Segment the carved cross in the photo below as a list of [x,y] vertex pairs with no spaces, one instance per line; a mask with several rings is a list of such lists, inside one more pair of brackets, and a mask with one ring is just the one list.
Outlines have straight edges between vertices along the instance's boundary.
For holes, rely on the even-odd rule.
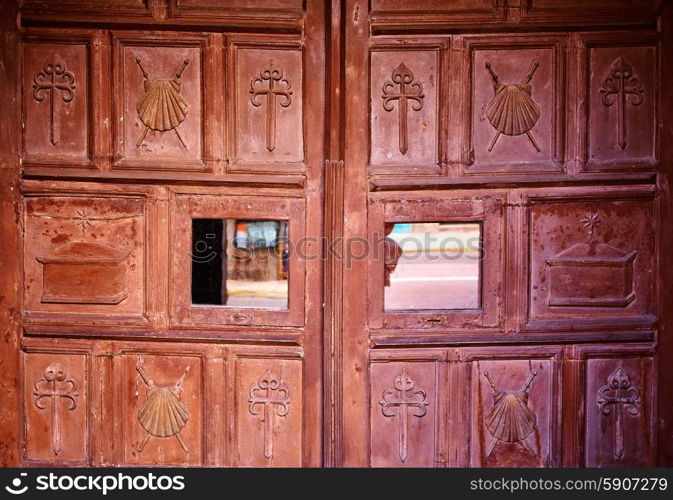
[[614,409],[615,419],[614,450],[614,455],[618,460],[624,457],[623,431],[623,424],[624,412],[634,416],[638,415],[641,402],[639,392],[635,389],[631,388],[632,383],[627,373],[620,367],[611,374],[607,380],[607,385],[602,386],[599,390],[597,403],[602,414],[608,416]]
[[52,448],[55,455],[59,455],[61,451],[61,423],[60,419],[61,399],[66,399],[69,404],[66,409],[71,411],[76,409],[77,405],[76,398],[79,396],[74,379],[67,376],[65,369],[60,363],[53,363],[47,367],[42,378],[38,379],[35,383],[33,392],[36,407],[40,409],[46,409],[49,402],[51,402],[52,424]]
[[33,83],[33,97],[38,102],[42,102],[46,99],[49,99],[50,107],[50,140],[53,145],[57,144],[59,140],[59,132],[58,121],[56,117],[56,101],[59,97],[63,102],[68,103],[74,99],[75,79],[73,74],[66,70],[65,63],[56,63],[52,56],[52,62],[45,62],[41,71],[34,76]]
[[[261,416],[260,422],[264,422],[264,456],[270,460],[273,456],[273,425],[274,415],[281,417],[288,415],[290,401],[289,396],[289,392],[286,386],[282,384],[281,377],[270,370],[266,370],[255,385],[251,388],[248,401],[250,413],[255,416]],[[260,415],[258,405],[261,405],[263,411]]]
[[76,224],[80,226],[82,231],[82,235],[84,236],[89,228],[93,227],[95,225],[91,221],[92,212],[86,209],[77,209],[77,216],[73,217],[74,220],[76,220]]
[[393,411],[397,406],[400,419],[399,428],[399,455],[402,462],[405,462],[408,454],[408,409],[414,409],[413,415],[420,418],[426,414],[429,402],[427,400],[425,390],[414,390],[415,386],[415,382],[403,367],[399,375],[394,379],[393,388],[384,389],[379,403],[382,407],[382,412],[384,416],[389,417],[395,416]]
[[617,122],[618,134],[618,144],[620,149],[624,150],[627,144],[627,96],[632,95],[630,101],[633,106],[637,106],[641,104],[643,100],[642,96],[643,90],[642,82],[638,76],[634,74],[632,66],[619,56],[611,65],[610,72],[602,82],[602,87],[600,90],[602,103],[608,107],[613,105],[616,101],[618,118]]
[[277,102],[284,108],[290,107],[291,102],[291,97],[293,93],[290,82],[283,77],[283,71],[275,66],[273,60],[270,60],[265,68],[261,70],[260,76],[252,79],[250,83],[250,98],[253,106],[258,107],[262,105],[261,96],[266,96],[266,148],[272,152],[275,148]]
[[394,101],[398,101],[398,117],[399,149],[402,154],[406,154],[408,147],[407,114],[407,105],[408,101],[412,101],[412,109],[419,112],[423,107],[423,85],[419,82],[414,82],[414,76],[410,69],[402,63],[392,71],[392,81],[385,81],[382,88],[383,109],[389,112],[393,111],[394,107]]

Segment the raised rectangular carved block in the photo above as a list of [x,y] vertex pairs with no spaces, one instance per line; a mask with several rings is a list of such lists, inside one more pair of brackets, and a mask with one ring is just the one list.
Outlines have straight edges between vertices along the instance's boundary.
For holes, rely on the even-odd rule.
[[302,465],[302,421],[303,403],[302,380],[302,363],[298,356],[258,358],[255,354],[239,353],[235,360],[235,429],[233,459],[233,466],[270,467],[298,467]]
[[553,201],[535,200],[530,209],[530,247],[529,320],[570,319],[596,321],[619,317],[637,320],[652,314],[654,250],[654,207],[649,199],[574,199]]
[[86,32],[68,32],[60,36],[48,35],[41,36],[33,35],[25,38],[23,44],[23,78],[22,85],[24,125],[23,143],[24,161],[29,164],[91,166],[91,119],[89,102],[92,98],[89,87],[91,60],[91,39]]
[[55,196],[39,196],[25,198],[25,248],[24,259],[25,291],[25,308],[29,320],[57,321],[58,313],[73,313],[90,315],[137,315],[140,321],[145,310],[145,241],[144,228],[145,200],[138,198]]
[[166,351],[148,352],[140,353],[127,352],[118,358],[114,370],[115,396],[118,424],[122,430],[118,444],[121,448],[118,458],[120,464],[151,464],[180,466],[187,465],[197,466],[203,464],[203,427],[204,399],[202,379],[203,360],[198,353]]
[[413,354],[410,360],[405,361],[394,355],[391,359],[379,359],[372,362],[370,371],[371,383],[371,465],[375,467],[432,467],[437,457],[439,405],[439,389],[440,371],[439,362],[415,359]]
[[656,122],[658,102],[657,47],[654,41],[647,45],[624,46],[624,36],[609,39],[590,37],[584,42],[587,46],[585,101],[587,105],[585,161],[588,169],[606,169],[655,166],[657,161],[656,140]]
[[228,113],[232,142],[234,147],[231,170],[239,170],[269,172],[296,172],[304,170],[303,80],[304,76],[302,50],[298,43],[266,43],[241,39],[235,41],[233,47],[233,69],[230,82],[230,100],[234,112]]
[[397,46],[388,46],[375,47],[370,56],[370,96],[371,106],[370,117],[371,137],[370,160],[372,173],[395,174],[424,174],[441,172],[439,139],[440,121],[440,93],[443,47],[439,44],[435,46],[428,45],[420,46],[406,43],[403,51]]
[[563,156],[562,128],[565,116],[563,101],[564,85],[563,39],[559,37],[543,39],[523,36],[503,38],[495,37],[475,37],[467,40],[470,69],[469,83],[472,90],[471,105],[466,116],[466,132],[469,136],[463,155],[468,166],[465,172],[501,171],[518,172],[557,171],[561,169],[561,160]]
[[197,36],[180,38],[175,37],[149,38],[142,34],[114,33],[114,39],[114,152],[115,168],[129,168],[169,170],[204,170],[204,126],[203,121],[204,79],[202,63],[205,38]]
[[550,268],[550,276],[551,288],[549,306],[605,306],[626,307],[635,297],[633,290],[633,261],[637,252],[626,253],[611,246],[602,244],[580,243],[562,252],[555,257],[545,260]]
[[33,350],[24,354],[23,381],[24,379],[25,458],[30,463],[87,464],[89,460],[88,441],[89,424],[88,407],[87,359],[85,354],[68,354],[61,352],[43,352],[39,350]]
[[38,257],[38,261],[43,264],[43,289],[42,302],[110,304],[118,304],[128,296],[126,277],[126,260],[130,251],[122,251],[96,243],[72,242],[57,249],[51,255],[44,257]]

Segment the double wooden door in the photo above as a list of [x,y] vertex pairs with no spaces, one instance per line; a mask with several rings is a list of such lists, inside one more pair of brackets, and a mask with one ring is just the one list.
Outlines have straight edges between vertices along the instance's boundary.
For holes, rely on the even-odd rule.
[[672,259],[661,252],[672,239],[662,228],[671,207],[668,177],[671,168],[669,79],[662,70],[671,60],[670,8],[654,0],[632,2],[531,0],[423,1],[178,0],[25,1],[4,13],[3,127],[2,248],[7,264],[2,277],[4,340],[2,349],[7,407],[1,432],[5,465],[364,466],[639,466],[671,463],[670,389],[660,382],[671,376],[670,312],[664,307]]

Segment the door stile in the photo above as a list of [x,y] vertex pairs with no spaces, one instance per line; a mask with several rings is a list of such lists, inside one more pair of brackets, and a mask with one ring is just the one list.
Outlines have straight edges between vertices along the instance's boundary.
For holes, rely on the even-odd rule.
[[367,100],[369,80],[367,74],[369,29],[367,16],[368,2],[361,0],[346,0],[344,14],[346,53],[345,95],[344,118],[345,127],[344,169],[345,173],[344,214],[345,223],[344,236],[347,246],[345,253],[343,289],[349,291],[344,295],[343,312],[343,391],[344,397],[343,428],[348,431],[343,444],[343,466],[360,467],[369,466],[369,419],[367,410],[370,396],[369,379],[369,345],[366,321],[368,300],[367,291],[367,277],[368,259],[363,256],[362,242],[368,241],[367,220],[369,129],[368,114],[362,111],[370,107]]
[[20,126],[19,93],[19,39],[17,31],[17,2],[5,2],[0,20],[0,28],[4,41],[0,46],[0,58],[3,62],[3,70],[0,76],[0,100],[3,112],[0,116],[0,140],[3,145],[0,149],[0,213],[4,215],[0,219],[0,252],[4,268],[0,276],[0,322],[3,340],[0,344],[0,358],[2,362],[3,376],[0,380],[0,392],[3,396],[3,407],[0,417],[2,424],[0,428],[0,466],[7,467],[18,466],[21,460],[20,425],[22,414],[20,407],[19,356],[21,329],[21,294],[20,225],[18,221],[18,210],[20,197],[19,180],[20,166],[19,162]]
[[[671,402],[673,395],[673,364],[671,360],[673,349],[673,310],[670,306],[673,302],[673,258],[673,233],[667,225],[661,224],[659,231],[659,274],[657,282],[658,310],[661,319],[657,339],[659,358],[657,365],[658,392],[657,461],[658,466],[669,467],[673,465],[673,406]],[[670,189],[673,178],[673,93],[673,76],[670,71],[661,71],[661,84],[660,101],[661,121],[659,125],[661,155],[659,181],[660,198],[660,221],[670,221],[673,214],[673,194]],[[673,68],[673,2],[662,2],[661,23],[662,44],[660,68]]]
[[323,193],[324,203],[324,240],[323,244],[324,278],[323,292],[324,302],[323,366],[323,465],[329,467],[340,467],[343,462],[343,362],[342,358],[343,302],[343,250],[342,240],[344,228],[343,207],[344,184],[343,143],[343,88],[344,66],[342,1],[336,0],[332,2],[325,2],[325,21],[326,59],[325,69],[326,103],[325,109],[326,139],[325,181]]

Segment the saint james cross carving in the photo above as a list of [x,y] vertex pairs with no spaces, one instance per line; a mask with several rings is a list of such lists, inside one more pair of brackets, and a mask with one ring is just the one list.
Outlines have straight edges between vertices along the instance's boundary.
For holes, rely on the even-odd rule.
[[250,88],[249,92],[252,105],[256,107],[262,106],[261,97],[266,96],[266,113],[265,142],[266,148],[271,151],[275,150],[275,145],[277,114],[277,102],[281,107],[286,108],[291,105],[293,92],[289,81],[283,77],[283,70],[275,66],[272,59],[261,72],[259,76],[252,79],[250,83]]
[[630,415],[635,416],[639,414],[641,402],[638,389],[632,388],[632,382],[625,370],[620,367],[611,374],[607,380],[607,384],[602,386],[599,390],[597,403],[601,414],[606,416],[614,413],[615,424],[614,439],[614,456],[618,459],[622,459],[624,455],[624,445],[623,428],[624,412]]
[[282,384],[281,377],[270,370],[266,370],[255,385],[251,388],[248,401],[250,413],[255,416],[260,415],[258,406],[261,406],[261,417],[260,421],[264,423],[264,456],[270,460],[273,456],[273,433],[274,415],[280,417],[284,417],[288,414],[290,401],[289,392],[286,386]]
[[391,76],[392,80],[384,82],[382,89],[383,109],[391,113],[394,108],[394,101],[398,101],[398,119],[399,149],[402,154],[406,154],[408,150],[407,107],[408,101],[411,101],[411,106],[414,111],[420,111],[423,107],[423,85],[419,82],[414,82],[414,76],[410,69],[403,63],[394,69]]
[[59,122],[57,118],[57,101],[61,100],[66,104],[71,102],[75,96],[75,76],[69,71],[67,71],[65,63],[57,63],[55,57],[52,57],[52,62],[45,62],[41,71],[36,74],[33,79],[33,97],[38,102],[42,102],[48,99],[50,106],[50,142],[55,146],[59,141]]
[[392,388],[385,389],[379,402],[382,407],[382,412],[385,417],[394,417],[393,409],[398,407],[399,423],[399,454],[401,462],[405,462],[408,455],[408,409],[414,409],[413,415],[420,418],[426,415],[428,403],[425,391],[420,389],[414,390],[416,383],[407,372],[405,368],[399,374],[394,380]]
[[643,88],[641,80],[634,72],[633,67],[620,56],[612,64],[610,68],[610,72],[604,79],[600,90],[602,103],[607,107],[609,107],[616,103],[617,113],[618,144],[621,150],[625,149],[627,145],[627,97],[631,96],[630,101],[633,106],[639,106],[643,101]]
[[63,366],[59,363],[53,363],[47,367],[42,378],[38,379],[35,383],[33,392],[36,407],[40,409],[47,409],[47,404],[51,404],[52,436],[52,448],[55,455],[59,455],[61,451],[61,399],[68,400],[68,405],[66,409],[71,411],[76,409],[78,393],[74,379],[68,376]]

